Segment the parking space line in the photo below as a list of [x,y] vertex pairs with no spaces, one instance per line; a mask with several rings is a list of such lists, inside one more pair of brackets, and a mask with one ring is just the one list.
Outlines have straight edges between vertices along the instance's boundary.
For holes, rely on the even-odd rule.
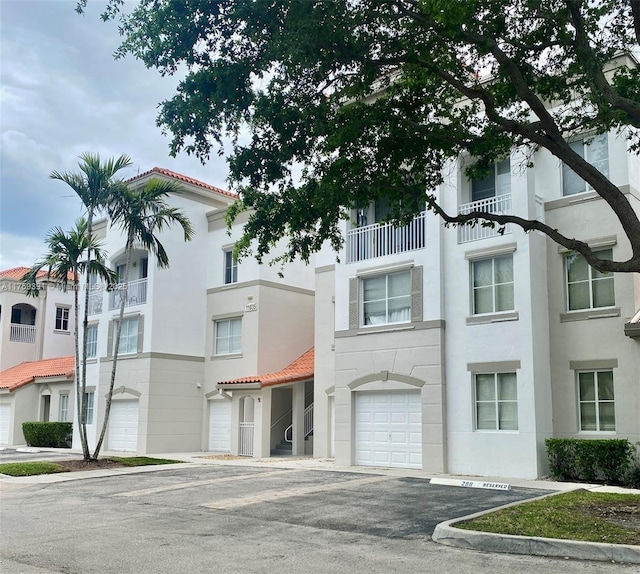
[[304,486],[289,489],[283,488],[276,490],[267,491],[253,495],[217,501],[201,505],[201,506],[217,510],[226,510],[255,504],[311,494],[336,490],[344,490],[369,484],[391,480],[397,478],[393,476],[370,476],[365,478],[349,480],[320,485]]
[[186,482],[175,484],[117,493],[111,496],[118,497],[133,497],[184,489],[207,485],[216,484],[268,477],[284,474],[293,474],[301,472],[306,472],[306,469],[296,469],[294,470],[277,470],[266,472],[254,473],[236,476],[231,476],[212,479],[200,480]]

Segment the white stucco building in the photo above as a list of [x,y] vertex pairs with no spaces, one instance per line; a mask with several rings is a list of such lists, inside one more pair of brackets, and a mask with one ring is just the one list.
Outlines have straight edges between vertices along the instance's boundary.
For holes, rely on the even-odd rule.
[[[184,192],[171,195],[167,202],[187,215],[195,232],[192,241],[184,242],[179,225],[158,235],[168,254],[170,266],[164,270],[157,267],[153,253],[137,247],[132,260],[119,353],[114,395],[104,449],[144,454],[183,451],[219,451],[268,456],[271,442],[261,439],[260,429],[271,427],[271,407],[288,409],[288,425],[292,424],[291,391],[271,401],[271,389],[256,394],[255,388],[218,389],[217,382],[278,371],[313,346],[313,269],[302,264],[286,266],[283,279],[278,276],[279,268],[260,265],[250,258],[239,263],[233,259],[233,244],[239,237],[239,226],[229,236],[224,216],[237,196],[218,188],[159,167],[128,180],[131,187],[142,186],[153,177],[180,182]],[[119,312],[121,291],[108,291],[92,285],[89,306],[89,357],[87,361],[88,435],[90,446],[95,444],[102,425],[113,360],[114,328]],[[125,240],[120,229],[103,220],[95,225],[108,256],[108,265],[124,276]],[[245,438],[244,446],[239,438],[242,427]],[[79,445],[79,437],[75,436],[74,447]]]
[[[640,279],[637,274],[600,274],[589,267],[579,255],[567,253],[543,235],[508,225],[502,233],[487,227],[445,228],[435,215],[423,213],[402,229],[381,222],[385,207],[373,205],[353,212],[352,224],[345,224],[345,247],[338,265],[332,252],[319,255],[316,269],[315,456],[335,456],[336,464],[411,467],[431,472],[522,477],[538,477],[546,471],[545,439],[552,436],[595,438],[623,437],[635,442],[640,438],[640,346],[636,314],[640,308]],[[477,208],[539,219],[606,252],[602,255],[624,260],[630,253],[630,245],[607,204],[545,150],[535,153],[533,169],[523,169],[525,156],[516,149],[484,181],[468,181],[463,171],[468,158],[460,158],[436,193],[445,210],[453,214]],[[627,152],[625,139],[612,133],[577,141],[573,143],[624,192],[636,213],[640,213],[639,165],[637,156]]]

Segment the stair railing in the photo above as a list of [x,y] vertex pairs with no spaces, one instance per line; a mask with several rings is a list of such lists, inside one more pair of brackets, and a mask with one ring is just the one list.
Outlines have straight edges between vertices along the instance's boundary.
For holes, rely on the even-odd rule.
[[[312,403],[307,407],[305,408],[303,416],[304,422],[304,436],[305,440],[314,430],[313,415],[313,411],[314,403]],[[292,431],[293,425],[291,425],[284,431],[284,441],[292,444]]]

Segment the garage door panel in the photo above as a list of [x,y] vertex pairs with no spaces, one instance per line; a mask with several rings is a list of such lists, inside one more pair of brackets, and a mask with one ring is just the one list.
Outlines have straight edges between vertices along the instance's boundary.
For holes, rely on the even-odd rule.
[[9,444],[10,425],[11,413],[11,404],[2,404],[0,407],[0,444],[5,445]]
[[422,468],[421,400],[419,391],[411,392],[356,392],[355,441],[356,464],[367,465],[412,468]]
[[139,402],[136,398],[132,400],[119,400],[112,403],[109,421],[109,433],[108,448],[113,451],[136,452],[137,448],[138,432]]
[[218,400],[214,401],[210,401],[209,451],[224,452],[230,452],[231,409],[231,402],[227,400]]

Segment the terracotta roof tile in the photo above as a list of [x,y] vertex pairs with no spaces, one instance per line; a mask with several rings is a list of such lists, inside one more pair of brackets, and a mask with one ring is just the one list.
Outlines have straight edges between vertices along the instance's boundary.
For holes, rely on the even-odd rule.
[[265,387],[311,379],[314,375],[314,348],[311,348],[297,359],[280,371],[263,375],[259,375],[254,377],[245,377],[232,380],[219,382],[218,385],[238,385],[254,383],[259,383],[261,387]]
[[[20,281],[26,272],[30,271],[28,267],[16,267],[4,271],[0,271],[0,279],[7,279]],[[37,275],[38,278],[46,278],[48,272],[44,271],[40,271]]]
[[28,362],[25,362],[0,372],[0,388],[7,389],[13,391],[32,382],[37,378],[61,376],[65,376],[68,378],[73,378],[75,361],[73,356],[67,356]]
[[[29,267],[21,267],[23,266],[5,270],[0,272],[0,279],[8,279],[17,281],[21,280],[25,273],[29,271]],[[48,274],[47,270],[42,270],[37,273],[37,279],[46,279]],[[67,276],[69,281],[73,281],[74,274],[70,271]]]
[[189,183],[209,190],[232,198],[237,199],[237,194],[228,191],[184,175],[167,169],[165,168],[155,167],[150,170],[140,174],[126,181],[133,181],[144,176],[154,173],[156,173],[177,179],[186,183]]

